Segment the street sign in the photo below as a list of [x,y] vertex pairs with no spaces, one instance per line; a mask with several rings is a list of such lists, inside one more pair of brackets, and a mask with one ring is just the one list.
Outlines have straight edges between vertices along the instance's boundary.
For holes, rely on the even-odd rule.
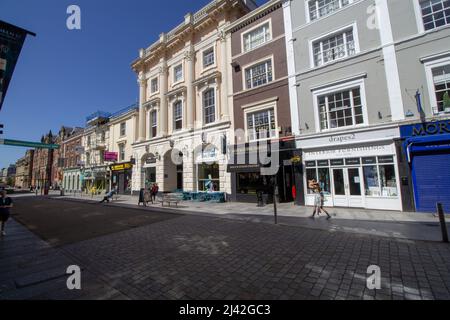
[[59,149],[60,147],[59,145],[53,144],[48,144],[31,142],[15,140],[4,139],[0,139],[0,145],[4,145],[22,147],[26,147],[42,149]]

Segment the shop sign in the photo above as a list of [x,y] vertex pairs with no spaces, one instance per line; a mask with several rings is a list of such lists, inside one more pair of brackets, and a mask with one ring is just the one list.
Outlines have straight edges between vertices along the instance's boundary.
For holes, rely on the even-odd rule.
[[132,164],[130,163],[123,163],[125,164],[120,164],[111,166],[111,171],[120,171],[127,170],[132,168]]
[[404,138],[417,137],[435,135],[446,134],[450,134],[450,120],[446,120],[444,121],[434,122],[414,124],[415,125],[402,126],[400,130],[401,132],[401,137]]
[[361,146],[332,149],[327,149],[312,151],[305,151],[303,156],[306,161],[320,159],[338,159],[348,157],[364,157],[378,155],[391,155],[395,153],[395,149],[392,144],[385,144],[381,145],[367,145]]
[[105,151],[104,154],[104,160],[108,162],[113,162],[118,160],[118,153],[116,152],[111,152]]
[[149,154],[145,159],[145,163],[148,164],[155,164],[157,161],[157,159],[155,155],[153,154]]
[[207,147],[198,155],[197,159],[197,163],[208,163],[215,162],[218,160],[217,157],[217,149],[214,147]]

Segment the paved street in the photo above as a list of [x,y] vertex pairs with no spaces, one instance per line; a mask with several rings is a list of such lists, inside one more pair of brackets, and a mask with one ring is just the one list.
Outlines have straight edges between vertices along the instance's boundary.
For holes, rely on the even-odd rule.
[[[33,227],[33,232],[46,239],[59,239],[48,244],[14,221],[9,225],[8,236],[0,241],[0,299],[43,298],[122,299],[450,299],[450,246],[437,242],[415,241],[336,231],[335,232],[285,225],[281,226],[204,215],[156,213],[92,204],[79,204],[72,201],[41,200],[39,205],[24,198],[16,200],[16,219]],[[65,270],[69,264],[78,264],[82,269],[82,291],[70,291],[65,288]],[[382,290],[373,291],[366,288],[367,268],[371,265],[380,265],[382,276]],[[104,219],[94,219],[102,213]],[[97,232],[84,230],[89,227]],[[131,218],[136,216],[138,223]]]

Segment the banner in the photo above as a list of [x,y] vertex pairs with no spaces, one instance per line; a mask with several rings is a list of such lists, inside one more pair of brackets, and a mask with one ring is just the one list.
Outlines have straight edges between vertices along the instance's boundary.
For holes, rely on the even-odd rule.
[[1,110],[5,96],[15,68],[20,53],[27,34],[33,34],[25,30],[12,25],[0,20],[0,110]]
[[114,162],[118,161],[118,153],[114,152],[110,152],[106,151],[104,153],[104,161],[109,162]]

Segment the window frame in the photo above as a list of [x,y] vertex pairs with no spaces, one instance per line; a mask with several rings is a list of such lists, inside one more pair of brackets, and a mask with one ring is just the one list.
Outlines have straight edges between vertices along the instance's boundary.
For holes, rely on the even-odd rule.
[[[319,21],[319,20],[330,16],[346,8],[359,1],[360,0],[349,0],[349,2],[348,4],[344,6],[340,6],[340,8],[326,15],[321,16],[313,20],[311,20],[310,11],[310,5],[309,5],[312,0],[305,0],[305,10],[306,22],[309,23]],[[340,4],[341,3],[343,2],[340,0]]]
[[[157,76],[152,78],[151,77],[150,84],[150,94],[153,95],[159,93],[160,89],[159,88],[159,76]],[[155,81],[156,79],[156,84],[157,88],[154,92],[153,90],[153,81]]]
[[[334,85],[330,85],[320,89],[312,90],[315,124],[317,133],[331,132],[351,129],[354,128],[365,127],[369,125],[369,120],[367,106],[366,91],[365,86],[365,82],[363,78],[355,80],[346,82],[339,84]],[[341,91],[350,90],[359,87],[360,91],[360,95],[362,106],[363,124],[354,124],[351,126],[347,126],[335,128],[330,128],[322,130],[321,127],[318,98],[318,97]]]
[[[118,158],[119,162],[121,162],[125,161],[126,156],[125,143],[119,143],[118,146],[118,152],[119,156]],[[123,158],[122,155],[122,151],[123,153]]]
[[[149,121],[150,135],[150,139],[156,138],[158,134],[158,111],[156,110],[151,110],[149,113]],[[156,120],[154,123],[153,118],[153,114],[157,115],[156,116]],[[153,130],[155,129],[156,130],[155,134],[153,134]]]
[[423,19],[421,4],[420,5],[421,0],[413,0],[415,16],[416,18],[416,22],[419,34],[422,34],[436,31],[450,26],[450,24],[446,24],[429,30],[425,30],[425,27]]
[[[249,106],[244,109],[244,119],[245,139],[247,143],[261,141],[266,141],[280,138],[279,137],[279,132],[278,111],[277,104],[276,100],[271,102],[266,103],[259,105]],[[250,140],[249,130],[248,125],[248,115],[256,113],[266,111],[270,111],[268,110],[273,109],[274,113],[275,123],[275,136],[267,138]]]
[[[217,88],[215,87],[209,87],[211,88],[207,88],[201,92],[202,100],[202,120],[204,125],[209,125],[215,123],[217,120]],[[205,102],[205,94],[208,92],[213,92],[214,94],[214,120],[211,122],[206,123]]]
[[435,110],[438,106],[435,88],[433,73],[433,69],[436,68],[448,65],[450,65],[450,51],[447,56],[442,58],[437,58],[424,63],[427,85],[429,96],[430,107],[430,111],[433,116],[448,115],[444,110],[440,112],[435,112]]
[[[331,31],[309,40],[310,67],[311,69],[315,69],[325,67],[325,66],[357,56],[360,52],[359,36],[358,35],[357,23],[353,21],[353,23],[337,29]],[[353,55],[348,55],[347,51],[345,57],[335,59],[322,64],[323,65],[315,66],[314,51],[314,44],[318,42],[323,43],[323,41],[328,39],[334,36],[342,34],[349,30],[351,29],[353,37],[355,52]],[[323,56],[323,48],[321,48],[321,53]],[[346,37],[344,37],[344,41],[346,44]]]
[[[248,29],[241,33],[241,53],[247,53],[257,49],[260,48],[268,43],[270,43],[274,38],[273,33],[272,22],[272,18],[270,18]],[[262,44],[259,45],[246,50],[245,45],[245,37],[259,28],[263,27],[263,26],[267,24],[268,24],[268,28],[270,33],[270,38],[265,40]]]
[[[184,81],[184,69],[182,61],[181,63],[177,64],[173,66],[173,85],[175,85]],[[178,81],[176,78],[176,70],[179,66],[181,69],[181,77]]]
[[[276,79],[275,75],[274,56],[272,55],[246,65],[242,68],[242,79],[243,91],[247,91],[263,87],[272,83],[277,80]],[[247,70],[255,67],[264,63],[268,63],[266,62],[270,61],[272,69],[272,80],[268,81],[264,84],[255,87],[252,82],[252,86],[251,88],[247,88],[247,83],[246,78]]]
[[[215,45],[211,45],[213,46],[208,46],[208,47],[201,51],[202,63],[202,72],[216,67],[217,65],[217,60],[216,49]],[[206,53],[211,50],[212,50],[213,58],[213,63],[208,65],[205,65],[205,53]]]
[[124,121],[119,124],[119,137],[121,138],[126,137],[126,121]]
[[[172,103],[172,111],[173,125],[172,132],[177,132],[182,130],[183,128],[183,120],[184,122],[183,108],[184,104],[182,100],[177,100]],[[175,116],[176,105],[179,103],[180,105],[181,112],[181,116],[177,121],[177,118]],[[177,129],[177,122],[180,121],[181,121],[181,128]]]

